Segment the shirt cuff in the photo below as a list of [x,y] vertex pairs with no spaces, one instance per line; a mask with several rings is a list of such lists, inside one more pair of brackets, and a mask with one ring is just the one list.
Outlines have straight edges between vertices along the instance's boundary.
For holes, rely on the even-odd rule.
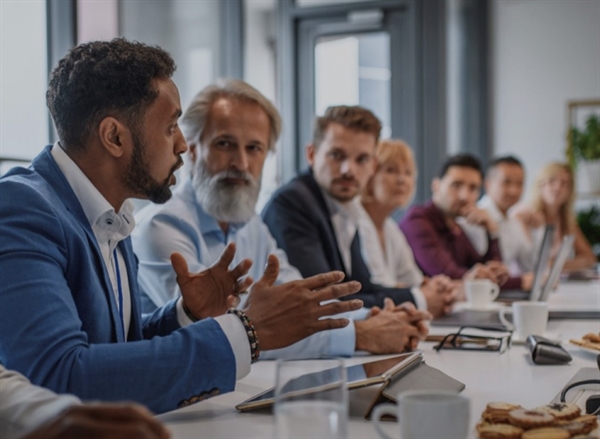
[[356,333],[354,321],[350,320],[349,324],[345,327],[329,331],[330,335],[330,356],[335,357],[350,357],[354,355],[356,343]]
[[177,320],[179,324],[182,328],[191,324],[194,323],[187,315],[183,309],[182,299],[181,297],[177,300],[176,305],[176,314]]
[[236,367],[236,380],[239,380],[249,374],[251,367],[251,351],[248,336],[244,327],[239,317],[234,314],[226,314],[213,319],[218,323],[225,334],[231,346],[235,357]]
[[415,300],[415,304],[417,308],[417,309],[426,311],[428,308],[426,299],[420,288],[415,286],[411,288],[411,292]]

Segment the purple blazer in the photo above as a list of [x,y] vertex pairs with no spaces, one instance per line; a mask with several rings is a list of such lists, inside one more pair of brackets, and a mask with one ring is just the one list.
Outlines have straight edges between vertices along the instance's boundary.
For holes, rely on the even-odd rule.
[[484,255],[480,255],[471,243],[462,229],[457,224],[453,229],[449,228],[440,209],[439,209],[430,201],[424,205],[411,208],[399,225],[412,249],[416,261],[422,271],[429,276],[444,274],[453,279],[460,279],[473,266],[477,263],[483,263],[493,260],[502,261],[497,238],[493,239],[488,234],[488,252]]

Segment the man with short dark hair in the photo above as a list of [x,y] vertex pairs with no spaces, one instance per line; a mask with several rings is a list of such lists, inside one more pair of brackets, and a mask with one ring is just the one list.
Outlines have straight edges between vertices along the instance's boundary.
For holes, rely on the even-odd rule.
[[[502,285],[508,278],[507,267],[502,263],[498,243],[498,227],[486,211],[477,208],[476,203],[480,193],[483,175],[480,160],[469,154],[459,154],[449,158],[443,163],[437,176],[432,183],[432,200],[423,206],[414,206],[399,224],[412,249],[417,263],[423,272],[428,275],[445,274],[453,279],[486,278]],[[485,229],[488,246],[486,254],[480,255],[456,220],[463,216],[467,222],[481,226]]]
[[[518,203],[522,195],[525,176],[523,165],[518,159],[512,156],[505,156],[492,159],[488,165],[484,182],[485,194],[477,204],[480,209],[484,209],[498,226],[499,245],[502,259],[508,266],[512,276],[504,286],[510,288],[520,288],[527,291],[531,288],[533,280],[533,268],[535,255],[533,242],[524,229],[522,224],[518,219],[509,217],[509,210]],[[480,253],[485,253],[487,249],[487,238],[484,228],[464,222],[461,226],[468,235],[470,240]]]
[[0,274],[0,363],[57,392],[74,394],[83,399],[131,400],[145,404],[157,413],[172,410],[234,389],[236,379],[245,376],[262,350],[282,348],[321,330],[345,327],[348,319],[321,318],[361,308],[362,301],[326,302],[357,291],[361,286],[356,282],[338,285],[343,273],[328,273],[288,285],[272,286],[278,274],[278,260],[270,257],[263,276],[252,287],[246,307],[224,314],[240,292],[247,289],[251,282],[243,277],[249,269],[250,260],[229,269],[236,248],[230,244],[216,263],[199,274],[188,273],[186,261],[180,254],[171,258],[183,296],[142,317],[136,260],[129,236],[135,225],[129,198],[140,198],[162,203],[171,196],[170,186],[175,183],[174,173],[188,147],[178,125],[181,109],[178,90],[171,79],[175,66],[171,56],[162,49],[120,39],[88,43],[72,48],[52,73],[46,99],[61,140],[45,148],[28,169],[15,168],[0,179]]
[[367,307],[377,306],[382,307],[386,298],[391,298],[397,305],[408,301],[416,304],[419,309],[428,309],[435,316],[444,315],[453,299],[454,291],[442,282],[430,282],[419,288],[388,288],[371,282],[371,275],[363,259],[354,203],[361,203],[357,196],[364,188],[375,170],[375,152],[381,129],[381,123],[371,111],[357,106],[334,106],[327,109],[324,115],[316,119],[312,142],[306,146],[306,156],[310,168],[279,189],[265,207],[262,216],[279,247],[285,251],[291,264],[300,270],[303,276],[309,276],[333,269],[344,270],[347,279],[360,280],[363,289],[352,297],[359,297]]

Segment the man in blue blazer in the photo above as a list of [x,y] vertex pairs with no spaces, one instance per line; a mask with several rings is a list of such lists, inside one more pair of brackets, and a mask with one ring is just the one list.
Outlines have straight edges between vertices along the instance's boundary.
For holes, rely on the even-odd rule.
[[316,119],[312,142],[306,147],[306,155],[310,168],[276,191],[262,213],[263,219],[277,243],[288,255],[289,262],[306,277],[332,270],[340,270],[345,272],[347,280],[356,280],[362,284],[362,290],[351,297],[362,299],[367,307],[377,306],[384,307],[384,298],[389,297],[397,304],[408,301],[416,304],[420,309],[430,309],[435,316],[451,299],[450,291],[440,291],[429,282],[420,288],[389,288],[371,282],[371,275],[363,259],[353,203],[359,202],[357,196],[365,187],[375,170],[374,156],[381,129],[380,121],[370,110],[356,106],[335,106],[328,108],[323,116]]
[[171,195],[170,186],[175,183],[174,174],[187,147],[177,123],[181,111],[178,90],[170,78],[175,70],[173,59],[163,49],[119,39],[80,45],[63,58],[52,73],[46,99],[61,140],[45,148],[28,169],[15,168],[0,180],[0,363],[25,375],[33,382],[61,393],[72,393],[83,399],[134,400],[162,413],[234,389],[236,379],[248,374],[251,360],[257,360],[261,350],[284,347],[318,331],[346,326],[348,320],[320,318],[360,308],[362,301],[321,303],[359,290],[358,282],[334,285],[343,278],[343,273],[331,273],[290,284],[272,287],[278,272],[278,260],[271,256],[262,278],[252,286],[245,308],[224,314],[253,280],[244,278],[251,262],[246,260],[229,270],[236,249],[229,245],[219,262],[199,274],[189,274],[185,260],[176,253],[172,258],[182,296],[147,316],[141,315],[136,259],[129,236],[135,224],[129,198],[142,198],[164,203]]

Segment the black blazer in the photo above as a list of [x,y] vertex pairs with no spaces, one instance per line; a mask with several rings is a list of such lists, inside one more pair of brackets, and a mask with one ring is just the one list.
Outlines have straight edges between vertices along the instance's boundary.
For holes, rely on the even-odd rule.
[[346,275],[346,281],[353,280],[359,281],[362,285],[361,291],[343,299],[360,298],[366,307],[383,306],[384,297],[391,297],[396,304],[408,301],[415,303],[412,293],[407,288],[389,288],[370,282],[370,274],[357,248],[353,248],[353,269],[350,275],[344,265],[331,221],[330,214],[321,191],[312,173],[311,169],[292,179],[275,193],[262,212],[262,217],[280,248],[286,252],[290,263],[298,269],[304,277],[307,277],[334,270],[343,271]]

